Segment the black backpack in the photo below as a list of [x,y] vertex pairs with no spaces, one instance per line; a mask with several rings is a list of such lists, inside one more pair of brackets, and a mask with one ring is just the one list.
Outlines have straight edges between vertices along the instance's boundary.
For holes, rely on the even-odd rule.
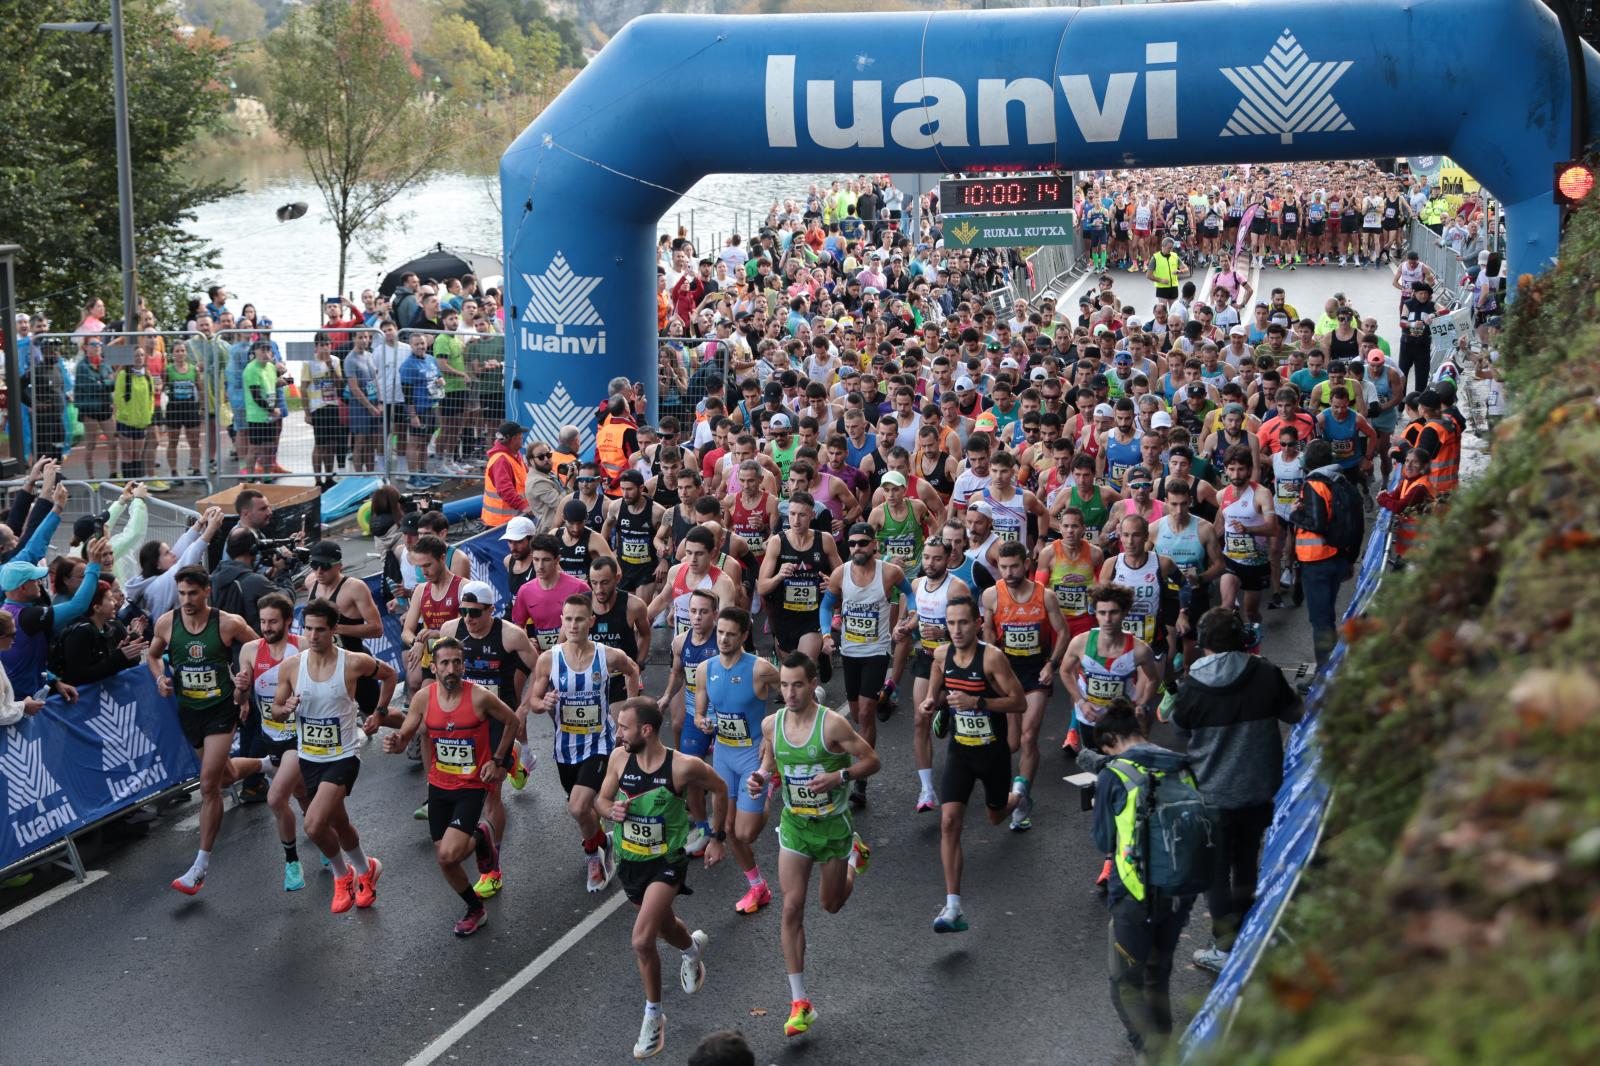
[[1353,563],[1359,559],[1364,537],[1364,513],[1362,499],[1353,481],[1346,477],[1340,476],[1327,480],[1333,496],[1327,539],[1330,545],[1337,549],[1339,561]]

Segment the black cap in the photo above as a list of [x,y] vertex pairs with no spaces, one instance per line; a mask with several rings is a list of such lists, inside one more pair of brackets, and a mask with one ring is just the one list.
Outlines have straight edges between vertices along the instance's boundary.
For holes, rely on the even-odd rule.
[[85,544],[96,536],[98,522],[103,520],[103,516],[90,514],[78,517],[74,523],[72,533],[72,543],[77,544]]
[[501,423],[496,432],[496,436],[502,441],[509,441],[525,432],[522,426],[514,421],[507,420]]
[[1189,397],[1204,397],[1206,394],[1206,388],[1204,384],[1200,383],[1194,383],[1186,386],[1186,392]]
[[420,532],[420,522],[421,516],[419,512],[411,512],[404,515],[401,520],[399,528],[403,534],[413,534]]
[[1432,388],[1440,398],[1442,405],[1447,406],[1454,404],[1458,398],[1456,382],[1449,378],[1443,378],[1433,384]]
[[1418,397],[1418,406],[1437,408],[1442,406],[1440,395],[1434,389],[1430,388],[1422,391]]
[[783,388],[780,382],[769,380],[766,384],[763,390],[763,397],[768,402],[774,402],[783,399]]
[[588,516],[588,509],[581,501],[574,499],[568,499],[563,507],[563,520],[569,522],[579,522],[586,521]]
[[867,522],[856,522],[848,528],[846,539],[857,536],[866,536],[871,537],[875,540],[878,532]]
[[342,563],[342,550],[339,544],[332,540],[324,539],[316,542],[310,549],[309,557],[311,561],[327,563]]

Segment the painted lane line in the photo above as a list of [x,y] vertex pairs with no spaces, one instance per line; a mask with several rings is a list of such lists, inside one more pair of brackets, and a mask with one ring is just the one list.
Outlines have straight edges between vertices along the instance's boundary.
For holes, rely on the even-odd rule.
[[624,892],[616,891],[593,911],[525,967],[498,988],[451,1027],[406,1062],[404,1066],[430,1066],[531,982],[620,908],[626,898]]
[[108,876],[108,872],[103,870],[87,871],[84,882],[67,881],[46,891],[18,906],[0,915],[0,931],[17,924],[33,915]]

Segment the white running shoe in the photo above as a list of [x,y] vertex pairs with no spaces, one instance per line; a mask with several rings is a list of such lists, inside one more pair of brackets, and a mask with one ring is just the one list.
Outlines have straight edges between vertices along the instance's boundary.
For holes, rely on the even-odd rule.
[[710,835],[701,825],[693,825],[689,831],[686,841],[685,848],[686,854],[693,856],[699,856],[704,853],[711,839]]
[[1229,953],[1218,949],[1214,942],[1207,947],[1196,951],[1192,956],[1194,964],[1198,967],[1216,973],[1221,972],[1229,957]]
[[600,851],[604,875],[601,888],[609,884],[616,874],[616,860],[611,841],[609,836],[601,846]]
[[664,1015],[659,1015],[654,1018],[647,1017],[642,1021],[639,1037],[633,1049],[633,1058],[640,1060],[655,1056],[664,1049]]
[[680,985],[685,994],[693,994],[701,988],[705,979],[704,952],[710,938],[703,930],[695,930],[690,937],[699,950],[699,954],[692,960],[685,954],[681,961],[680,974]]
[[604,889],[608,879],[601,851],[585,855],[586,869],[586,878],[587,892],[596,893]]

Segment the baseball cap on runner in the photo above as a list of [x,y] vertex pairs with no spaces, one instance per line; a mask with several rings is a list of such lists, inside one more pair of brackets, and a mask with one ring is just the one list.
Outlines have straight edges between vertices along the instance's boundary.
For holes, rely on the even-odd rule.
[[1115,414],[1114,408],[1110,404],[1104,403],[1100,403],[1093,409],[1093,417],[1097,418],[1113,418]]
[[497,595],[492,585],[484,581],[477,580],[466,582],[461,591],[461,602],[469,602],[492,607],[497,601]]
[[500,539],[504,541],[519,541],[537,535],[538,529],[534,522],[528,517],[519,515],[510,519]]

